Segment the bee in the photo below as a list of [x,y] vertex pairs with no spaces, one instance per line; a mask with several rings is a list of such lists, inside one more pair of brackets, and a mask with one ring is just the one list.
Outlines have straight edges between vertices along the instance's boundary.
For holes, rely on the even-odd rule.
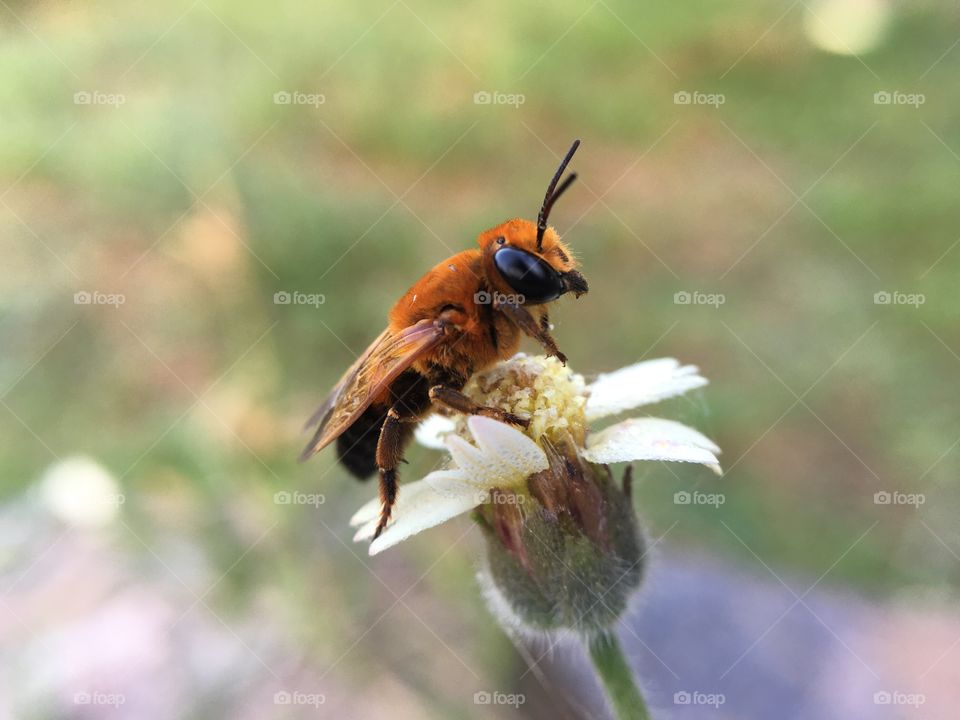
[[474,373],[517,353],[522,333],[538,341],[549,354],[566,363],[551,334],[546,305],[571,291],[577,298],[588,291],[587,281],[575,268],[575,259],[553,228],[546,224],[553,205],[578,176],[573,172],[560,181],[580,142],[574,141],[549,184],[536,221],[511,219],[478,235],[479,248],[463,251],[437,264],[422,277],[390,309],[388,326],[349,368],[305,426],[318,426],[299,459],[306,460],[335,440],[339,462],[353,475],[363,480],[378,472],[381,509],[375,539],[389,522],[398,492],[397,467],[418,423],[436,409],[482,415],[526,428],[530,419],[473,402],[461,390]]

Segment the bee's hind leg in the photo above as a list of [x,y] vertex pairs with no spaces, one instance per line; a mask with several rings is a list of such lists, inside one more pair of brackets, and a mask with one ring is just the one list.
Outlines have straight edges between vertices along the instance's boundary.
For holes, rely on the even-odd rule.
[[403,415],[396,405],[390,408],[382,425],[376,449],[376,463],[379,470],[380,486],[381,514],[373,539],[377,539],[389,521],[398,491],[397,465],[403,461],[403,453],[405,445],[411,434],[409,423],[414,422],[416,417]]
[[530,420],[521,417],[495,407],[485,406],[475,402],[458,390],[442,385],[435,385],[429,389],[429,397],[434,402],[461,413],[471,415],[483,415],[507,423],[521,426],[525,428],[529,426]]

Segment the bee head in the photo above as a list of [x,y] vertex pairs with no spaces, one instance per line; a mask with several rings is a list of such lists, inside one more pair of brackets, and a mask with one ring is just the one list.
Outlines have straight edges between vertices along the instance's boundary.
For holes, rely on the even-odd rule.
[[575,140],[549,185],[536,223],[523,219],[513,219],[482,233],[479,238],[488,278],[495,289],[522,295],[525,303],[533,305],[547,303],[570,291],[578,297],[588,291],[587,281],[575,268],[576,264],[571,252],[562,242],[553,228],[547,226],[547,219],[554,203],[577,177],[573,172],[558,186],[561,176],[579,145],[579,140]]

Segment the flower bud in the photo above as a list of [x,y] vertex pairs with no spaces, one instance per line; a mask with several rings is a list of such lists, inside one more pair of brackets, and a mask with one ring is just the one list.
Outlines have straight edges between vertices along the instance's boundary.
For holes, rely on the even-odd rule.
[[618,486],[607,467],[560,455],[551,458],[551,468],[528,478],[529,492],[526,502],[505,502],[499,490],[477,511],[487,539],[487,597],[508,625],[540,631],[571,629],[587,635],[614,625],[623,613],[642,579],[644,544],[628,493]]

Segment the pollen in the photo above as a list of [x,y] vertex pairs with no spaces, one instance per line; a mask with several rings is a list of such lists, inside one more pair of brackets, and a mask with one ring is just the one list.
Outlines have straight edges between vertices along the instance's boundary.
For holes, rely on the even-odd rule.
[[[473,376],[464,389],[464,393],[481,404],[498,408],[530,419],[530,425],[524,432],[537,443],[544,437],[555,444],[571,437],[579,446],[584,442],[587,426],[585,411],[587,393],[584,377],[574,372],[552,357],[530,356],[520,353]],[[466,425],[458,420],[458,434],[466,433]]]

